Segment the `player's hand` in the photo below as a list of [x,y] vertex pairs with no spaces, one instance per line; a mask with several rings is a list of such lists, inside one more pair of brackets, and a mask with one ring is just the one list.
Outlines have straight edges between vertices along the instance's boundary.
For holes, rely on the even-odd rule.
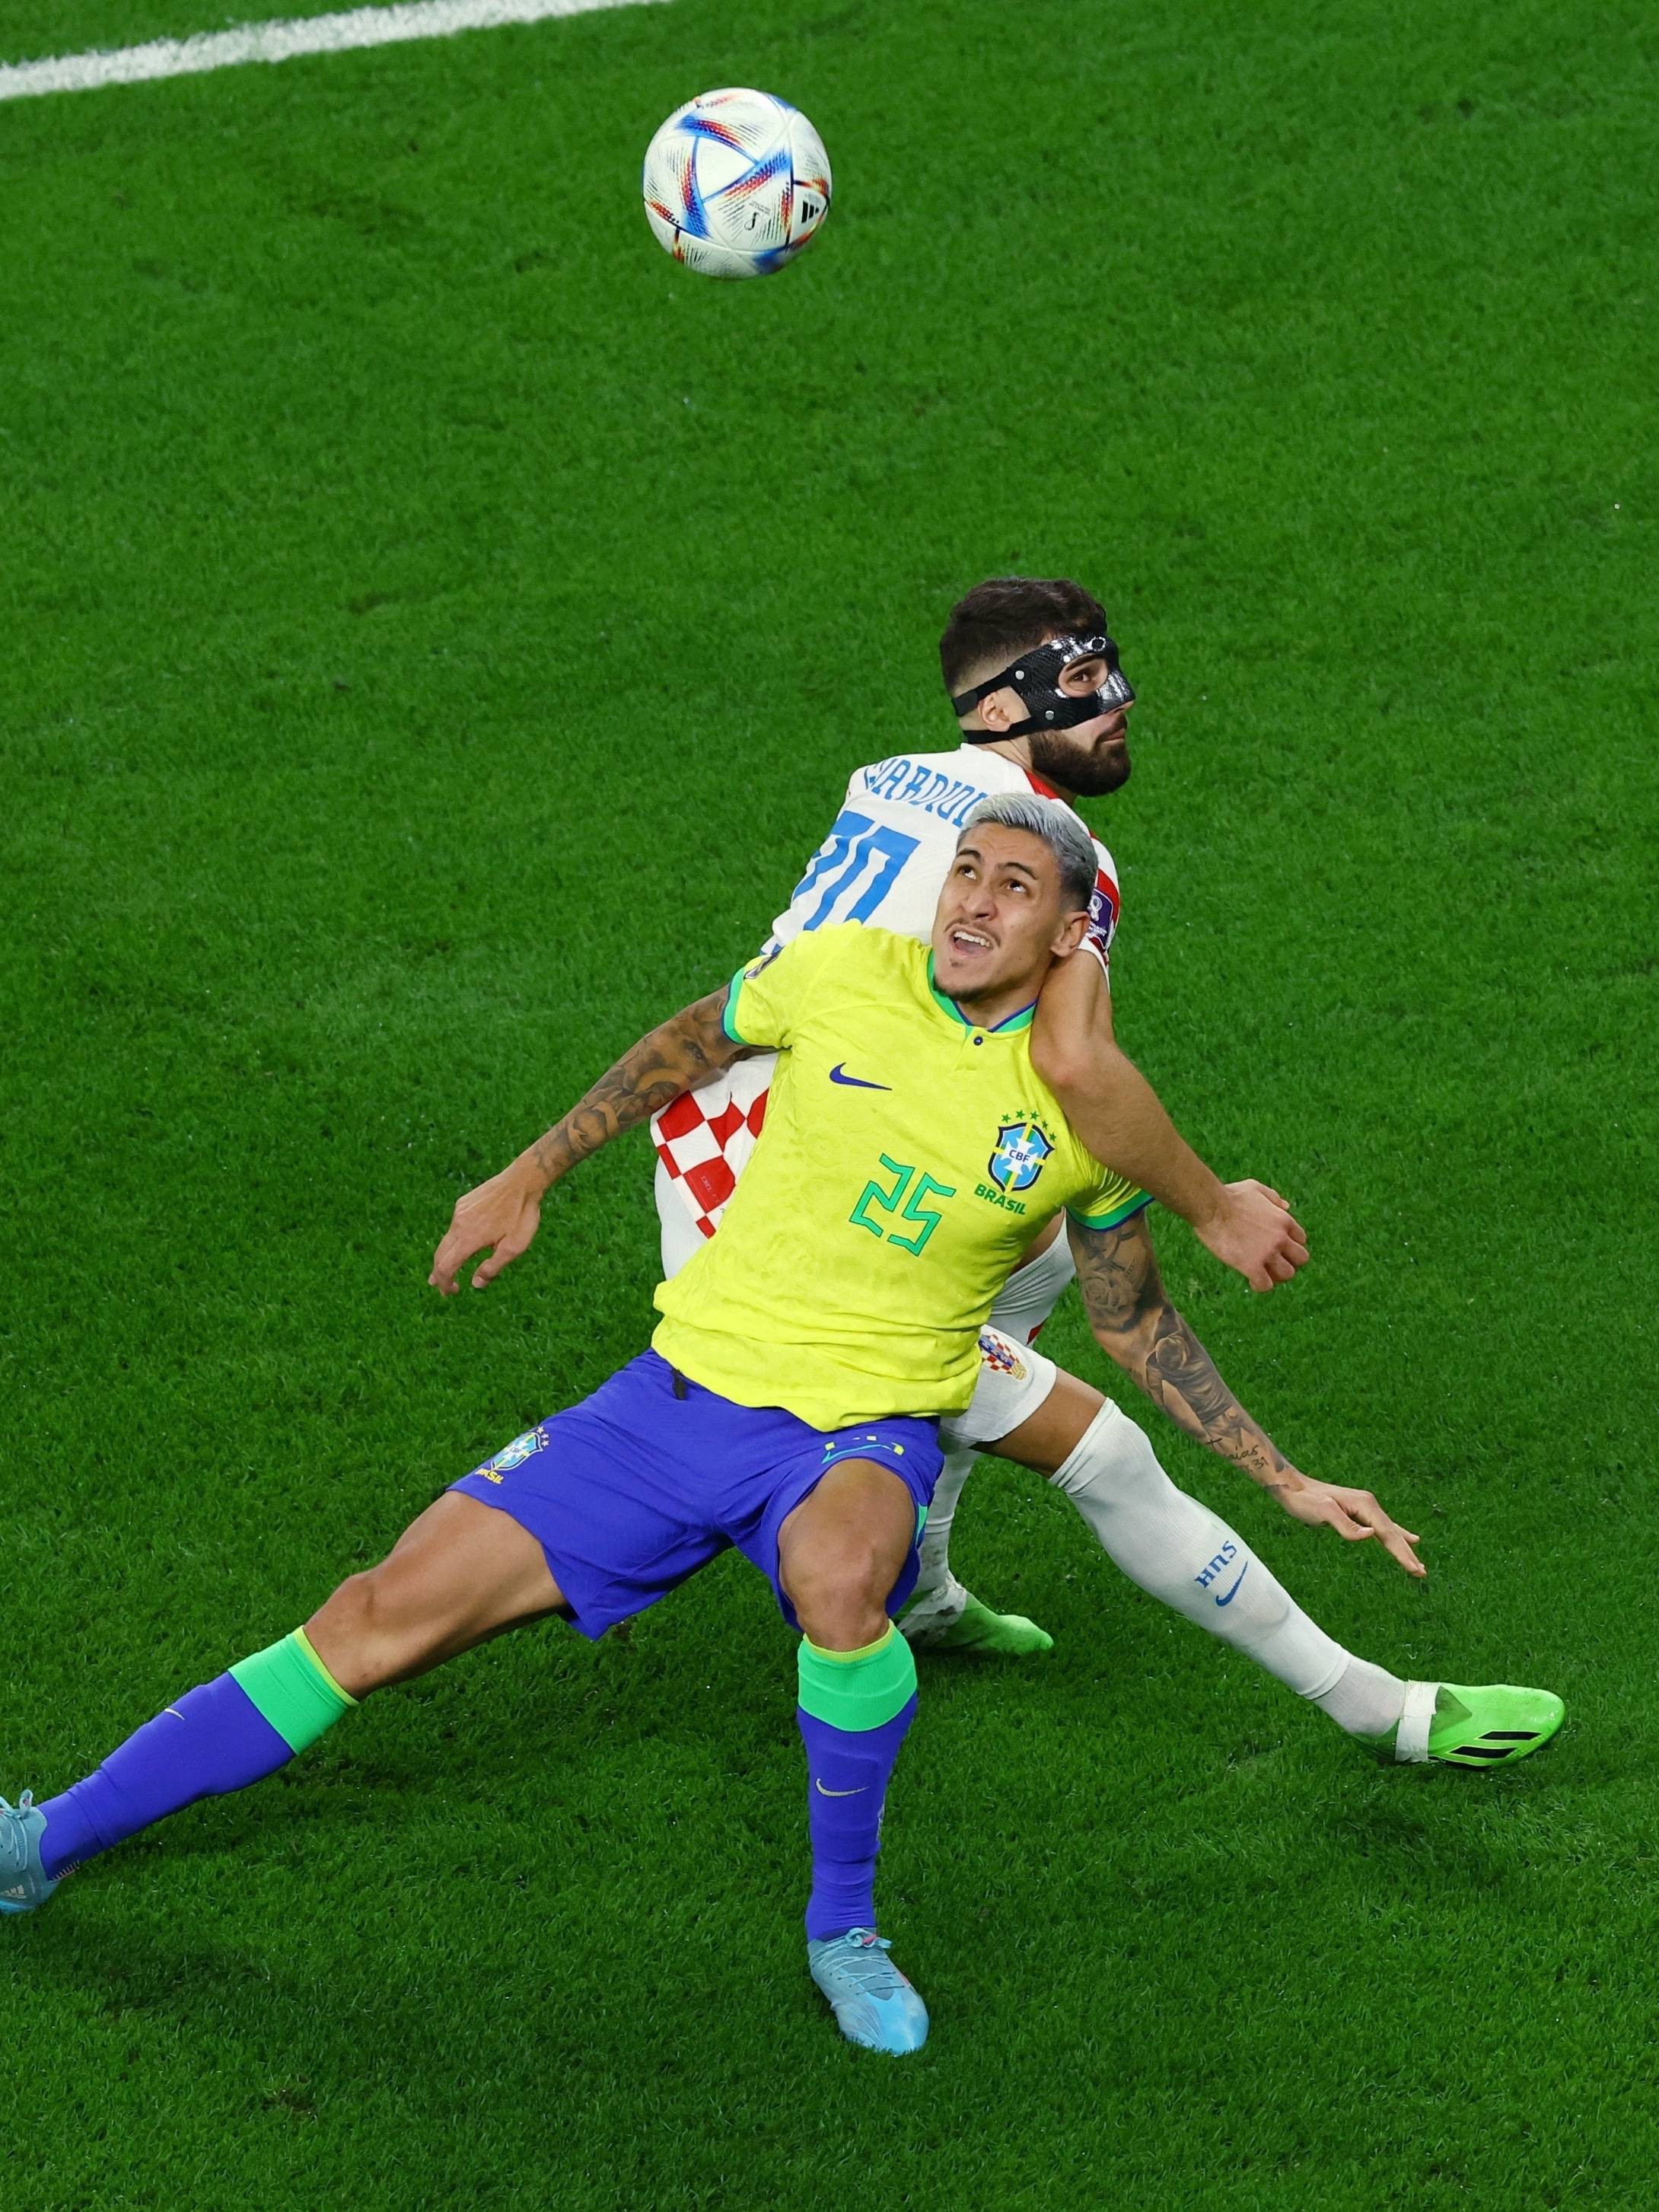
[[1291,1278],[1310,1259],[1305,1234],[1279,1194],[1252,1178],[1223,1186],[1223,1206],[1210,1221],[1194,1227],[1202,1242],[1218,1258],[1243,1275],[1253,1291],[1265,1292]]
[[529,1247],[539,1226],[541,1202],[546,1185],[522,1158],[462,1197],[455,1206],[449,1229],[437,1249],[428,1283],[445,1296],[456,1294],[459,1272],[481,1250],[489,1253],[472,1277],[472,1287],[482,1289]]
[[1273,1489],[1287,1512],[1308,1526],[1329,1526],[1347,1540],[1362,1541],[1375,1536],[1405,1571],[1419,1579],[1428,1572],[1413,1549],[1421,1539],[1396,1523],[1370,1492],[1316,1481],[1287,1468],[1290,1481]]

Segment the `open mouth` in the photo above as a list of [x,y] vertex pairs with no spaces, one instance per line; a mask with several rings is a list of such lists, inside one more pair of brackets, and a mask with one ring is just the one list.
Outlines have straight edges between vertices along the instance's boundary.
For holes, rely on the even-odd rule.
[[960,957],[969,958],[995,950],[994,940],[985,934],[959,924],[951,927],[947,933],[947,942],[952,952]]

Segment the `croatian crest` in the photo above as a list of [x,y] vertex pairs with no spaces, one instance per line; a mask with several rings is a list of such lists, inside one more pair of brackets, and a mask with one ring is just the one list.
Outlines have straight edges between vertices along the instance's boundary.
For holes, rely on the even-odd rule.
[[1025,1191],[1034,1184],[1054,1149],[1054,1143],[1034,1120],[1019,1120],[1000,1126],[997,1145],[988,1162],[988,1173],[994,1183],[1004,1193]]
[[981,1332],[978,1340],[982,1366],[997,1374],[1006,1375],[1016,1381],[1024,1381],[1028,1370],[1013,1344],[999,1332],[987,1328]]

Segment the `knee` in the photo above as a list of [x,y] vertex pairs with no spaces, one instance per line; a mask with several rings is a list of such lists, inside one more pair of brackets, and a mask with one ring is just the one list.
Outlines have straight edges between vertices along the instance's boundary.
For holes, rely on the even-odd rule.
[[798,1610],[804,1605],[833,1608],[870,1601],[883,1602],[894,1579],[892,1567],[883,1549],[866,1539],[850,1537],[832,1547],[803,1547],[802,1554],[793,1561],[787,1586]]
[[431,1607],[417,1574],[413,1574],[395,1552],[376,1566],[350,1578],[342,1586],[366,1638],[374,1645],[401,1649],[412,1639],[420,1644],[428,1640]]
[[841,1649],[851,1637],[855,1642],[871,1640],[864,1632],[876,1618],[885,1619],[885,1603],[896,1577],[892,1564],[884,1547],[866,1539],[850,1536],[832,1547],[805,1546],[791,1561],[783,1583],[805,1634],[813,1642]]
[[1054,1486],[1079,1501],[1086,1498],[1097,1505],[1123,1501],[1132,1497],[1145,1500],[1164,1492],[1177,1494],[1145,1431],[1109,1400],[1103,1403],[1092,1423],[1068,1457],[1049,1479]]
[[374,1686],[398,1673],[408,1629],[407,1608],[399,1602],[392,1561],[388,1560],[343,1581],[308,1626],[317,1630],[328,1651],[326,1661],[338,1675],[336,1658],[351,1672],[353,1694],[362,1694],[355,1684]]
[[366,1631],[383,1607],[379,1594],[379,1579],[383,1573],[385,1562],[379,1566],[349,1576],[337,1587],[325,1608],[343,1623],[349,1622]]

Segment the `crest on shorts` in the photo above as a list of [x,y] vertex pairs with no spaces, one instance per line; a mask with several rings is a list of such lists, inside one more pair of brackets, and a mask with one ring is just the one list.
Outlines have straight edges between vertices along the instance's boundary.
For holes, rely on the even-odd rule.
[[997,1144],[988,1164],[991,1181],[1004,1193],[1025,1191],[1034,1184],[1054,1149],[1054,1142],[1034,1120],[1025,1119],[1002,1123],[999,1129]]
[[474,1470],[475,1474],[487,1478],[495,1476],[517,1467],[547,1444],[546,1425],[543,1424],[522,1434]]

